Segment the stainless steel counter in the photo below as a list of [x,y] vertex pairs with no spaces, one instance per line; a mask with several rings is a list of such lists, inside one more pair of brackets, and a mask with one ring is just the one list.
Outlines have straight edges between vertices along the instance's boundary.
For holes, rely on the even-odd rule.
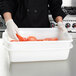
[[65,61],[55,61],[41,62],[36,62],[22,63],[12,63],[11,66],[11,76],[76,76],[76,40],[74,40],[73,44],[74,46],[72,50],[70,52],[69,59]]

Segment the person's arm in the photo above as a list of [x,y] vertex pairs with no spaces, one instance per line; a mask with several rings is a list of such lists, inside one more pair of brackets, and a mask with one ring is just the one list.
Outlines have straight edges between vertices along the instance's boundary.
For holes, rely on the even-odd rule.
[[58,22],[63,22],[63,18],[61,16],[57,16],[55,20],[58,24]]
[[18,40],[18,39],[16,35],[18,32],[18,28],[16,24],[14,22],[12,18],[12,14],[9,12],[5,12],[3,15],[4,19],[6,23],[7,28],[7,32],[9,36],[10,37],[16,40]]
[[13,12],[14,14],[17,8],[18,4],[17,0],[0,0],[0,14],[4,19],[4,15],[3,17],[4,13],[11,13],[13,16]]
[[62,4],[62,0],[49,0],[49,4],[51,13],[53,18],[55,22],[57,22],[58,27],[61,31],[66,32],[67,32],[67,28],[66,30],[64,23],[63,25],[63,20],[66,15],[62,10],[61,6]]
[[12,14],[9,12],[5,12],[3,15],[3,16],[5,20],[6,23],[8,20],[12,19]]
[[63,19],[66,15],[62,10],[61,8],[62,2],[62,0],[49,0],[49,4],[51,13],[54,20],[54,21],[59,22],[57,21],[62,21]]
[[18,28],[16,24],[14,22],[12,18],[13,13],[16,11],[17,6],[17,2],[16,1],[18,0],[0,0],[0,13],[4,19],[6,24],[7,28],[6,30],[10,38],[11,37],[13,39],[18,40],[17,35],[16,37],[16,33],[18,33]]

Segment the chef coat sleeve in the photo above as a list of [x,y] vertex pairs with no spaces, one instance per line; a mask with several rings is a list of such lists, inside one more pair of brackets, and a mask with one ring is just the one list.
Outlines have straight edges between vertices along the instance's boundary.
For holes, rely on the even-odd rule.
[[63,19],[66,15],[62,10],[61,6],[62,4],[62,0],[49,0],[50,11],[54,20],[55,20],[57,16],[61,16]]
[[15,10],[17,6],[17,4],[16,0],[0,0],[0,15],[4,16],[2,15],[6,12],[14,13]]

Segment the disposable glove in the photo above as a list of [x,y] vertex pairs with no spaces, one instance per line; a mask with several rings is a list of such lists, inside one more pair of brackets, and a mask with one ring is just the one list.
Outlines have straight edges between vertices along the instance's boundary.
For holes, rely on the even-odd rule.
[[64,22],[58,22],[58,26],[59,30],[60,30],[65,33],[66,32],[68,32],[64,24],[62,23]]
[[65,38],[66,37],[68,39],[69,39],[73,38],[69,35],[68,31],[63,23],[64,22],[58,22],[57,26],[58,24],[58,29],[61,31]]
[[9,37],[11,37],[13,39],[18,40],[17,35],[16,37],[16,33],[19,34],[18,27],[17,26],[11,18],[10,20],[6,21],[6,25],[7,27],[6,32],[8,33]]

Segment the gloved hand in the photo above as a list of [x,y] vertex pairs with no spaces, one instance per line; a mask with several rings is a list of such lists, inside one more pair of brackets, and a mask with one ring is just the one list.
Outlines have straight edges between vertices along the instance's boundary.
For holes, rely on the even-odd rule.
[[58,22],[58,27],[60,31],[62,31],[63,36],[64,34],[65,39],[71,39],[73,38],[69,35],[68,31],[63,23],[64,22]]
[[58,22],[58,24],[57,24],[59,29],[63,32],[63,33],[68,32],[64,24],[62,23],[64,22]]
[[16,37],[16,33],[19,34],[17,25],[16,25],[12,19],[11,19],[7,21],[6,22],[7,29],[6,30],[10,38],[11,37],[13,39],[18,40],[17,35]]

